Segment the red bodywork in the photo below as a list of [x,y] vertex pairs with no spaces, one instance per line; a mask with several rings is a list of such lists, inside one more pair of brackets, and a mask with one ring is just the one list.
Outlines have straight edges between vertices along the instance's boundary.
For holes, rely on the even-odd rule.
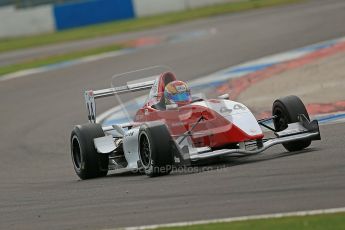
[[[190,104],[190,105],[183,106],[175,110],[159,110],[152,107],[152,105],[159,103],[163,96],[165,85],[171,81],[176,80],[176,78],[172,73],[168,72],[161,75],[156,86],[154,84],[153,89],[157,89],[156,93],[151,91],[150,96],[151,96],[143,107],[137,111],[135,118],[135,122],[141,123],[151,121],[163,120],[168,127],[172,135],[178,136],[191,129],[201,116],[204,118],[200,123],[196,125],[192,132],[192,139],[196,147],[200,147],[207,146],[217,148],[236,143],[252,140],[262,139],[263,135],[250,136],[221,115],[209,108],[203,106]],[[209,101],[214,102],[218,100],[213,99]]]

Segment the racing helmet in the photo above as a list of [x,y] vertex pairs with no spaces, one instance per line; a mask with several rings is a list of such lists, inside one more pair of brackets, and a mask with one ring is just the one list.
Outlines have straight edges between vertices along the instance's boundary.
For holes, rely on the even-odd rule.
[[176,80],[169,83],[165,86],[164,94],[165,102],[166,105],[175,104],[179,105],[177,106],[182,106],[188,104],[192,101],[190,90],[188,86],[185,82]]

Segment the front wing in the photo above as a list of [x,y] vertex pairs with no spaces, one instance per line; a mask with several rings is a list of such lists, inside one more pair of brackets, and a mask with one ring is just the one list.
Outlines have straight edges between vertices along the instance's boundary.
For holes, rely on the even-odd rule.
[[[211,149],[207,149],[203,148],[199,151],[188,152],[188,148],[179,148],[179,157],[175,155],[175,159],[178,159],[177,164],[184,162],[186,163],[205,159],[209,159],[224,156],[246,156],[255,155],[262,152],[275,145],[282,144],[290,142],[308,140],[321,140],[318,122],[315,120],[310,122],[308,119],[303,116],[300,116],[300,121],[298,122],[289,124],[285,130],[279,132],[275,132],[276,137],[271,139],[265,140],[264,139],[262,143],[258,144],[256,148],[248,148],[243,142],[243,145],[239,144],[238,148],[232,149],[222,149],[211,151]],[[177,158],[182,158],[181,161]]]

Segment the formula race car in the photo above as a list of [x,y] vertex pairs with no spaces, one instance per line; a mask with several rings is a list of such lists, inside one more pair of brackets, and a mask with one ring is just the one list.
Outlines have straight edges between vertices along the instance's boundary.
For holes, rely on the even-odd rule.
[[[265,119],[257,120],[249,109],[241,103],[229,100],[229,94],[222,95],[212,99],[208,99],[201,95],[191,95],[187,85],[177,79],[171,71],[156,71],[157,73],[147,75],[147,72],[156,72],[151,69],[149,71],[141,70],[115,76],[111,88],[93,91],[88,89],[85,93],[85,97],[89,123],[75,126],[71,134],[70,142],[71,146],[71,155],[75,171],[81,179],[86,179],[106,176],[109,170],[142,172],[151,177],[169,174],[175,167],[187,167],[202,161],[232,156],[237,157],[254,155],[260,153],[274,145],[281,144],[289,151],[297,151],[308,147],[312,140],[321,140],[318,121],[311,121],[304,105],[297,96],[289,96],[278,99],[273,103],[272,116]],[[119,123],[120,119],[116,120],[111,124],[96,120],[96,108],[95,99],[102,98],[114,95],[118,102],[118,107],[122,110],[121,114],[129,120]],[[146,101],[139,100],[143,90],[150,90]],[[273,132],[274,136],[269,139],[265,136],[261,127]],[[133,106],[128,102],[132,99],[141,105],[133,111]],[[128,81],[127,76],[131,76],[137,81]],[[124,102],[119,97],[127,95]],[[132,97],[128,97],[128,93],[133,93]]]

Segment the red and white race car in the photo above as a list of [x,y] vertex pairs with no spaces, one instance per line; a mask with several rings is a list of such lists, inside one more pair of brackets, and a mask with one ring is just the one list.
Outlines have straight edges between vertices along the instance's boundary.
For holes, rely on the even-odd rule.
[[[237,157],[254,155],[260,153],[274,145],[281,144],[289,151],[296,151],[301,150],[309,146],[313,140],[320,140],[318,121],[310,121],[306,108],[300,99],[296,96],[289,96],[278,99],[273,103],[272,116],[265,119],[257,120],[249,109],[243,104],[230,100],[228,95],[223,95],[213,99],[208,99],[204,97],[193,97],[189,104],[181,106],[172,104],[166,105],[164,98],[165,85],[177,80],[174,74],[170,71],[165,71],[155,74],[149,74],[150,80],[128,81],[127,77],[131,76],[137,79],[142,79],[149,76],[144,71],[135,71],[114,77],[112,81],[117,84],[122,82],[122,86],[114,86],[110,88],[96,91],[89,90],[84,93],[88,112],[89,123],[75,126],[71,135],[71,155],[75,171],[81,179],[85,179],[106,176],[109,170],[144,171],[147,176],[156,176],[169,174],[174,167],[191,165],[201,160],[233,156]],[[132,114],[126,107],[126,103],[122,103],[123,113],[130,118],[132,122],[108,124],[104,126],[96,122],[96,108],[95,99],[114,95],[121,102],[119,96],[144,90],[150,90],[147,100]],[[261,127],[271,130],[275,138],[266,138]],[[273,120],[273,125],[268,124]],[[139,93],[135,93],[136,98]]]

